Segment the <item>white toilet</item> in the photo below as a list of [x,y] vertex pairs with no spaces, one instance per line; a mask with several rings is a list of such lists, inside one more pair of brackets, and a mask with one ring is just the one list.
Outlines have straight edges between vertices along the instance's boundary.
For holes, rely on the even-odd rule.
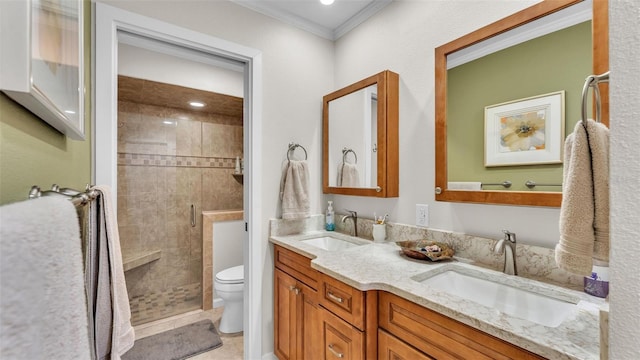
[[224,333],[235,333],[243,331],[243,310],[244,276],[244,266],[240,265],[223,270],[216,274],[214,282],[214,287],[216,295],[224,301],[224,308],[220,324],[219,330]]

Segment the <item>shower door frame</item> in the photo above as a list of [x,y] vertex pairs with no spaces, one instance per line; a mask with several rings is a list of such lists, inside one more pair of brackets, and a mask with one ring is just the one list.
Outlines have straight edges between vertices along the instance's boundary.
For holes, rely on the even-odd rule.
[[262,274],[267,242],[261,241],[262,233],[261,184],[256,169],[261,169],[262,97],[262,53],[258,50],[127,11],[101,3],[93,3],[94,33],[92,75],[94,85],[92,136],[94,160],[92,164],[92,182],[110,186],[114,194],[113,201],[117,201],[117,68],[118,30],[127,32],[236,61],[244,63],[244,91],[243,140],[245,168],[243,201],[245,226],[247,233],[244,240],[245,287],[244,292],[244,357],[251,359],[262,358],[263,323],[261,303],[262,293]]

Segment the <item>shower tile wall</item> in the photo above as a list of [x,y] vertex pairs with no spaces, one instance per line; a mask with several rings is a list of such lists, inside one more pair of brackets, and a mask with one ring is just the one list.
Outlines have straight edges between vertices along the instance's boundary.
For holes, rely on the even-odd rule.
[[[233,178],[236,156],[242,157],[242,115],[219,114],[156,105],[159,101],[170,105],[183,91],[194,97],[194,90],[119,76],[118,172],[118,220],[124,260],[159,249],[162,253],[157,260],[125,272],[134,325],[201,308],[202,274],[202,210],[242,209],[242,185]],[[196,226],[191,227],[191,205],[195,206]],[[173,100],[157,100],[170,95]]]

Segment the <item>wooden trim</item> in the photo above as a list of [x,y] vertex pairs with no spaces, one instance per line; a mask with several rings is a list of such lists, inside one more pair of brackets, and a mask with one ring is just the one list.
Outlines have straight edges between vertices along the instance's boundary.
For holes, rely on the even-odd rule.
[[364,292],[365,300],[365,352],[365,359],[378,359],[378,291],[374,290]]
[[365,346],[364,333],[326,309],[321,309],[322,328],[320,336],[323,348],[318,358],[325,359],[332,359],[335,355],[328,349],[329,345],[333,345],[335,351],[342,354],[343,359],[361,360],[368,359],[364,354]]
[[[459,191],[447,189],[448,178],[447,167],[447,130],[446,107],[447,80],[446,55],[469,46],[549,14],[556,12],[583,0],[546,0],[441,46],[435,49],[435,85],[436,89],[435,108],[435,142],[436,146],[435,161],[435,186],[440,189],[440,194],[436,193],[435,200],[440,201],[532,206],[559,207],[562,201],[562,194],[553,192],[485,191]],[[594,31],[593,46],[594,71],[599,74],[608,70],[608,27],[607,0],[594,0],[593,27]],[[608,90],[608,84],[601,85],[603,123],[608,124],[609,113]]]
[[[593,43],[593,73],[598,75],[609,71],[609,27],[608,0],[593,0],[593,7],[592,33]],[[599,83],[599,89],[601,100],[601,122],[608,127],[610,126],[609,117],[609,83]]]
[[[322,306],[360,330],[365,330],[365,305],[366,305],[364,293],[330,276],[321,273],[321,281],[319,293],[319,302]],[[337,301],[336,297],[341,299]]]
[[428,355],[440,359],[532,359],[544,359],[543,357],[445,316],[393,294],[385,292],[379,292],[379,327],[410,344]]
[[387,77],[386,83],[387,87],[386,108],[386,124],[385,128],[386,134],[386,170],[384,173],[386,176],[386,181],[385,197],[399,197],[399,75],[390,71],[386,71],[385,74]]
[[378,332],[379,346],[378,348],[379,352],[378,360],[433,360],[433,358],[417,350],[394,336],[379,328]]
[[[399,75],[388,70],[379,73],[324,96],[323,101],[323,193],[332,194],[378,197],[397,197],[399,192],[399,152],[398,148],[399,100]],[[378,154],[385,154],[377,157],[377,185],[381,188],[381,192],[374,188],[355,188],[333,187],[329,186],[329,141],[328,137],[329,131],[329,102],[374,84],[378,84]]]
[[299,281],[305,284],[314,290],[317,290],[320,274],[317,270],[311,268],[310,261],[312,260],[292,251],[277,245],[274,245],[274,257],[275,267],[289,274],[294,277]]

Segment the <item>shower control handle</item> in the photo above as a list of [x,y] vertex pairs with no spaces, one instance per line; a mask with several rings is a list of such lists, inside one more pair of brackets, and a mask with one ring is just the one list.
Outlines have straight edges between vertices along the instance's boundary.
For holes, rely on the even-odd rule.
[[191,220],[191,226],[194,227],[196,226],[196,208],[194,204],[191,204],[191,217],[190,222]]

